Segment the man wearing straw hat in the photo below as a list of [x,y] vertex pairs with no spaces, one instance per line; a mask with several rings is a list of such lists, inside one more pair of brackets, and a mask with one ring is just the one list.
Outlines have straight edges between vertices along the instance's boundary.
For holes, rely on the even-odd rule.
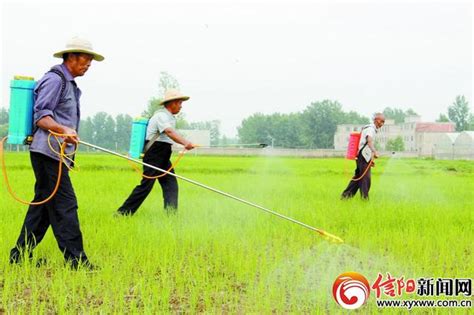
[[[193,149],[194,145],[189,141],[184,138],[175,131],[176,125],[176,116],[181,110],[183,101],[189,100],[189,96],[185,96],[175,89],[170,89],[165,92],[164,100],[159,104],[164,106],[154,114],[149,121],[147,128],[143,162],[174,173],[170,159],[172,151],[172,146],[174,142],[181,144],[187,150]],[[117,215],[132,215],[137,211],[152,189],[157,178],[162,189],[165,210],[169,213],[176,212],[178,205],[178,186],[176,178],[144,166],[143,178],[140,184],[136,186],[130,195],[121,207],[117,210]]]
[[[34,92],[34,102],[33,117],[35,129],[30,147],[30,157],[36,180],[34,202],[45,200],[52,192],[57,180],[59,172],[58,165],[60,158],[49,146],[48,141],[49,131],[64,135],[64,141],[68,144],[64,152],[70,155],[74,152],[75,144],[79,139],[77,135],[80,118],[80,100],[81,92],[76,83],[75,78],[82,76],[87,72],[93,60],[101,62],[105,58],[94,51],[90,42],[81,38],[75,37],[67,42],[65,49],[59,51],[52,56],[63,59],[63,63],[52,67],[37,83]],[[63,160],[67,167],[62,167],[59,187],[53,198],[44,204],[36,205],[30,205],[28,210],[15,247],[10,252],[10,264],[19,263],[26,257],[32,260],[32,251],[42,240],[50,225],[51,226],[59,247],[66,261],[72,268],[76,269],[80,266],[89,269],[94,269],[85,252],[77,212],[78,206],[74,190],[68,174],[68,169],[72,164],[72,160]],[[53,138],[51,142],[52,148],[59,152],[59,145]]]

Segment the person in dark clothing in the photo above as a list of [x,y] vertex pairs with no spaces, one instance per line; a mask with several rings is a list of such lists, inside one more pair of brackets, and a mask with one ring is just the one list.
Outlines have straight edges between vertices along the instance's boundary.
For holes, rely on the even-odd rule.
[[379,154],[375,148],[374,144],[375,136],[379,129],[384,125],[385,121],[384,114],[378,113],[374,115],[373,124],[366,125],[362,129],[358,154],[356,160],[356,168],[354,176],[349,183],[347,187],[343,192],[340,199],[348,199],[353,197],[360,188],[361,197],[368,200],[371,183],[371,168],[373,159],[378,158]]
[[[35,130],[30,148],[30,157],[36,180],[34,202],[45,200],[53,192],[58,176],[58,165],[60,157],[49,148],[48,143],[49,130],[65,135],[64,140],[67,144],[64,152],[68,154],[74,151],[75,145],[79,139],[77,135],[80,118],[80,106],[79,99],[82,94],[73,78],[83,76],[90,66],[93,60],[101,61],[105,58],[93,51],[92,46],[87,40],[75,37],[68,42],[65,49],[53,55],[63,59],[63,64],[55,66],[38,81],[34,90],[34,118]],[[63,167],[58,190],[52,199],[42,205],[30,205],[28,210],[16,244],[10,253],[10,264],[21,263],[25,257],[32,259],[32,251],[40,243],[48,229],[51,226],[59,247],[67,263],[76,270],[79,266],[94,269],[85,252],[77,213],[78,205],[74,190],[66,167]],[[60,151],[58,142],[52,141],[51,145],[58,152]],[[65,160],[64,163],[71,167],[71,161]]]
[[[172,151],[172,146],[174,142],[181,144],[187,150],[193,149],[194,145],[189,141],[184,138],[175,131],[176,123],[176,118],[173,116],[180,112],[182,107],[182,102],[188,100],[190,97],[182,95],[178,90],[172,89],[165,92],[165,97],[161,104],[163,108],[159,109],[152,117],[148,123],[143,162],[157,167],[166,171],[171,168],[170,172],[174,173],[170,159]],[[164,174],[154,169],[144,166],[144,170],[143,174],[148,177],[153,177],[161,175],[158,180],[163,192],[164,206],[165,210],[169,213],[175,213],[178,207],[178,186],[176,178],[170,175]],[[156,179],[151,179],[144,177],[139,185],[136,186],[128,198],[118,210],[116,215],[133,215],[137,210],[152,190]]]

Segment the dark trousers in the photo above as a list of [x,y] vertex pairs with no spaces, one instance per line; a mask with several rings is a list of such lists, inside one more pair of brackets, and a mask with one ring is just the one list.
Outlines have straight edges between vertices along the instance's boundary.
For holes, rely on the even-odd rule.
[[[87,257],[84,251],[83,245],[82,234],[80,229],[77,211],[78,208],[77,201],[73,187],[69,177],[68,169],[63,165],[59,189],[53,198],[45,204],[29,207],[15,247],[11,251],[9,260],[13,263],[18,263],[22,258],[22,251],[29,255],[31,259],[33,249],[41,242],[50,225],[51,225],[60,250],[62,251],[65,259],[74,264],[87,261]],[[58,161],[39,153],[30,152],[30,157],[36,180],[34,188],[35,194],[33,201],[40,201],[46,199],[54,189],[58,176]]]
[[[142,178],[141,183],[137,185],[124,203],[118,210],[119,213],[126,215],[132,215],[135,213],[151,191],[155,183],[155,179],[150,179]],[[157,167],[164,170],[168,170],[172,166],[170,159],[172,151],[171,148],[171,144],[160,142],[155,142],[144,155],[143,162]],[[164,200],[164,208],[168,211],[175,212],[178,206],[178,185],[177,180],[174,176],[168,175],[164,175],[158,179],[160,186],[161,186]],[[145,176],[156,176],[163,173],[145,166],[144,166],[143,171]],[[174,173],[174,168],[170,172]]]
[[360,189],[361,198],[368,199],[369,195],[369,192],[371,184],[371,171],[370,166],[364,177],[357,181],[352,180],[359,178],[367,168],[369,164],[362,155],[360,152],[356,161],[356,168],[354,176],[349,183],[346,189],[342,192],[341,198],[345,199],[352,198],[357,192]]

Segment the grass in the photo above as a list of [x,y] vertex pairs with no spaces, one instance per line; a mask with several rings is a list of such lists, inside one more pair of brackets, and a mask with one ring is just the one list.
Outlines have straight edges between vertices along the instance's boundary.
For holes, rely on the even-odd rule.
[[[373,171],[373,183],[370,202],[363,202],[358,198],[348,201],[340,201],[339,196],[352,172],[353,163],[339,159],[313,159],[246,157],[185,157],[176,170],[180,174],[236,195],[337,235],[346,240],[344,245],[329,244],[309,230],[184,182],[180,182],[180,206],[177,216],[167,216],[162,209],[161,191],[158,184],[135,216],[130,218],[113,218],[112,214],[118,208],[140,179],[124,161],[106,155],[79,154],[77,161],[81,169],[71,175],[79,202],[79,213],[86,250],[92,262],[102,267],[97,273],[75,272],[65,269],[62,257],[50,230],[35,252],[35,259],[46,256],[48,264],[38,269],[32,264],[13,266],[8,264],[8,253],[18,235],[26,209],[8,196],[4,187],[0,193],[0,313],[161,313],[165,312],[248,313],[340,313],[343,309],[335,303],[331,292],[334,279],[343,272],[356,271],[365,275],[372,284],[379,272],[389,272],[396,277],[472,277],[474,269],[472,262],[474,166],[472,162],[394,159],[380,159]],[[18,193],[28,199],[32,197],[33,177],[27,154],[11,153],[6,156],[12,184]],[[372,295],[369,301],[358,313],[378,312]],[[465,313],[466,309],[455,309],[451,312]],[[431,312],[442,312],[447,310],[436,309]]]

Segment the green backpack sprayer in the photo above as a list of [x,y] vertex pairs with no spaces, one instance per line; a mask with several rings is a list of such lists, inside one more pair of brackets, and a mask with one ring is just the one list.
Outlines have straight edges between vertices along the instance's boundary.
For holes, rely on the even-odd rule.
[[36,83],[33,77],[15,76],[10,85],[11,89],[10,108],[9,115],[8,144],[26,144],[31,143],[33,132],[33,90]]
[[145,142],[146,132],[149,120],[142,117],[138,117],[133,120],[132,125],[130,141],[130,148],[128,152],[131,158],[137,159],[142,157],[145,150]]
[[[16,196],[11,187],[8,179],[4,156],[3,147],[5,140],[9,144],[24,145],[28,145],[32,143],[35,128],[33,122],[34,93],[33,93],[36,83],[33,77],[21,76],[15,76],[10,85],[11,91],[10,101],[9,120],[8,136],[2,139],[0,143],[0,157],[2,161],[2,169],[7,189],[14,199],[21,203],[29,205],[38,205],[46,203],[53,198],[59,188],[63,162],[63,158],[70,159],[64,152],[65,144],[60,145],[60,152],[56,152],[60,157],[58,167],[58,179],[52,193],[44,200],[37,202],[30,202],[23,200]],[[61,77],[61,95],[64,91],[66,83],[63,74],[58,71],[50,70]]]
[[[61,145],[61,152],[56,152],[60,158],[58,169],[58,181],[54,190],[48,198],[40,202],[36,203],[26,202],[18,198],[12,191],[8,181],[7,171],[3,154],[3,144],[7,138],[9,144],[30,144],[34,135],[33,116],[34,97],[33,92],[35,85],[35,81],[31,78],[19,77],[15,77],[11,84],[10,113],[10,123],[7,137],[3,138],[0,144],[0,156],[2,160],[2,168],[4,177],[9,193],[18,201],[23,203],[35,205],[48,202],[55,194],[60,184],[60,174],[65,156],[64,152],[65,142]],[[321,229],[319,229],[272,210],[246,200],[188,178],[157,167],[139,160],[140,155],[144,150],[145,137],[148,120],[143,118],[133,120],[129,156],[124,155],[95,145],[81,140],[78,143],[141,165],[161,172],[161,176],[169,175],[205,189],[242,203],[304,227],[316,233],[325,239],[332,242],[339,243],[343,243],[342,239]],[[69,136],[50,131],[50,135],[56,138]]]

